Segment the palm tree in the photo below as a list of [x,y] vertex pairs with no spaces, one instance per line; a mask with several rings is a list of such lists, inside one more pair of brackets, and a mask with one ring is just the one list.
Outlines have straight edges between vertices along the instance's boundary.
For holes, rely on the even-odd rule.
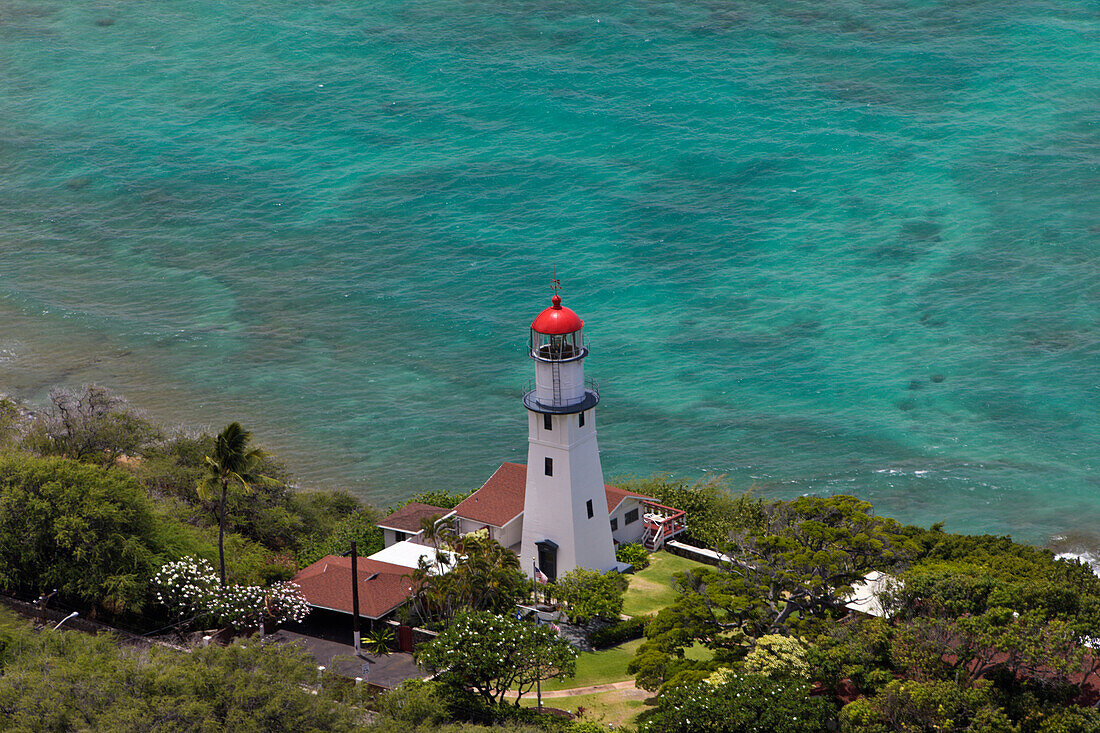
[[220,581],[222,586],[226,585],[224,538],[227,499],[229,484],[236,483],[248,491],[250,484],[266,479],[255,472],[259,462],[266,454],[259,448],[249,448],[251,433],[243,429],[239,422],[232,422],[215,439],[213,456],[208,455],[204,457],[207,473],[197,484],[197,492],[202,500],[209,501],[220,488],[218,545]]
[[367,649],[369,653],[379,656],[389,655],[391,652],[391,646],[394,640],[394,635],[391,629],[384,628],[372,632],[368,634],[364,645]]
[[442,575],[446,566],[450,564],[450,557],[441,552],[442,548],[449,545],[450,541],[454,539],[455,533],[453,521],[449,520],[444,521],[439,514],[428,517],[420,518],[420,530],[423,534],[424,541],[429,543],[434,548],[438,573]]

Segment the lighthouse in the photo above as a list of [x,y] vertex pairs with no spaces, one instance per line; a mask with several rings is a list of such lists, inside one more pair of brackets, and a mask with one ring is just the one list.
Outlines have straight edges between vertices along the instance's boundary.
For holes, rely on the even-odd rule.
[[595,408],[599,401],[598,387],[584,377],[584,359],[589,353],[583,337],[584,321],[572,310],[562,305],[561,297],[555,293],[549,306],[530,325],[529,354],[535,365],[535,379],[524,392],[523,402],[528,412],[529,440],[521,548],[521,568],[533,574],[535,566],[551,580],[577,567],[606,572],[617,568],[596,433]]

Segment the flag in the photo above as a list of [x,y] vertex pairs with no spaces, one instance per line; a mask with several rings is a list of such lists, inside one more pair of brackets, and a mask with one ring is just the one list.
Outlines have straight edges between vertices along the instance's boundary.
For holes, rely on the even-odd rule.
[[536,581],[541,584],[547,584],[549,581],[549,579],[535,564],[534,569],[534,577]]

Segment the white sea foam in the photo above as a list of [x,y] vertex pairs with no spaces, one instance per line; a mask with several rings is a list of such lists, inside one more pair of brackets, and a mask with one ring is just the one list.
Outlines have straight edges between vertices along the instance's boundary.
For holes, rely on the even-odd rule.
[[1067,552],[1059,553],[1055,555],[1055,559],[1066,560],[1077,560],[1088,564],[1093,570],[1094,574],[1100,575],[1100,557],[1090,552],[1084,551],[1079,553]]

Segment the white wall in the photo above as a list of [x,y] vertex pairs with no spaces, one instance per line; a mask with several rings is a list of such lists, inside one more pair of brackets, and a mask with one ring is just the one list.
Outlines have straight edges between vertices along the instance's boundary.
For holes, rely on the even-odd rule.
[[511,547],[520,543],[522,538],[522,530],[524,522],[524,514],[520,513],[517,517],[503,527],[497,530],[498,534],[493,538],[506,548]]
[[[582,401],[585,395],[583,359],[579,359],[572,361],[558,363],[559,381],[561,388],[561,405],[577,404]],[[553,405],[553,367],[551,363],[536,360],[536,396],[542,404]]]
[[[397,531],[393,530],[394,529],[383,528],[384,542],[384,547],[388,547],[402,540],[397,538]],[[420,533],[412,533],[406,532],[402,539],[407,539],[415,541],[419,541],[419,537]]]
[[[611,514],[609,518],[618,519],[618,529],[612,531],[613,539],[620,544],[635,542],[640,543],[644,532],[644,524],[642,517],[644,510],[642,501],[628,496]],[[631,524],[626,524],[626,515],[633,510],[637,510],[637,519]]]
[[489,532],[489,537],[495,540],[506,548],[510,547],[520,542],[523,523],[523,512],[502,528],[482,522],[459,517],[458,526],[458,534],[466,534],[487,528]]
[[[529,412],[529,448],[521,560],[521,569],[530,575],[537,554],[537,541],[550,540],[558,544],[557,571],[558,577],[578,566],[605,572],[612,570],[616,566],[595,427],[595,409],[586,411],[584,428],[579,426],[579,414],[551,415],[552,430],[545,430],[543,414]],[[545,476],[545,460],[553,458],[553,476]],[[587,515],[588,501],[592,503],[593,517]]]

